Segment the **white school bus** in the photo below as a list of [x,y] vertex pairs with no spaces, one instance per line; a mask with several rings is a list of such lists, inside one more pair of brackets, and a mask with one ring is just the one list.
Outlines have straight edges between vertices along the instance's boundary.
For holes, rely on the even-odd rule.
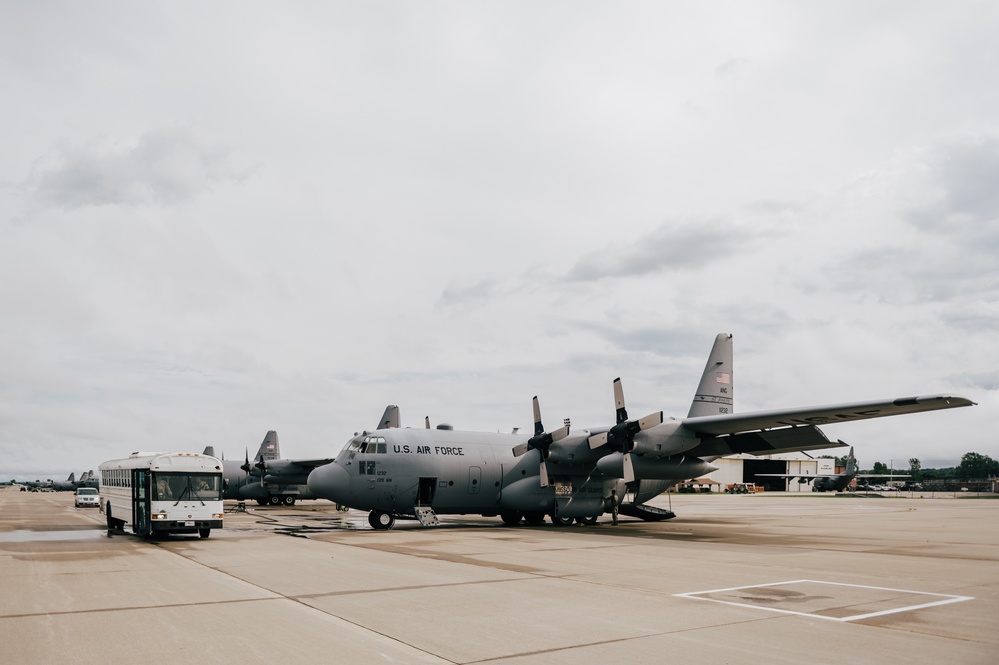
[[223,481],[222,462],[214,457],[192,453],[156,453],[136,452],[126,458],[107,461],[100,465],[100,507],[105,514],[109,531],[129,526],[135,534],[145,537],[157,534],[198,534],[203,538],[209,537],[211,529],[223,527]]

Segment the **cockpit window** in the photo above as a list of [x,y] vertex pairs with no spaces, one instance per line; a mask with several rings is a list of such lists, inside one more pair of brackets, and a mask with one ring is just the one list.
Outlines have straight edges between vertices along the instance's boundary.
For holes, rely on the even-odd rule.
[[366,436],[361,442],[359,452],[370,454],[385,454],[387,451],[387,446],[385,438],[381,436]]

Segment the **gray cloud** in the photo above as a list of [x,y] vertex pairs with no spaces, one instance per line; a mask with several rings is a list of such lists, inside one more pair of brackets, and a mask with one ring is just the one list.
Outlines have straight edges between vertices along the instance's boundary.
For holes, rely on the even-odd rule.
[[81,145],[62,147],[52,156],[37,164],[27,183],[37,199],[48,205],[69,209],[93,206],[131,204],[177,204],[189,201],[203,194],[215,184],[226,181],[237,181],[246,176],[232,165],[230,152],[226,149],[210,145],[189,130],[178,128],[151,131],[134,142],[97,137]]
[[728,77],[736,74],[741,70],[749,65],[751,61],[747,58],[741,57],[735,57],[727,60],[716,68],[714,72],[717,77],[722,78]]
[[583,282],[619,277],[639,277],[667,271],[675,271],[703,267],[742,250],[766,233],[716,218],[705,218],[698,221],[664,224],[654,231],[638,238],[628,244],[612,246],[586,254],[566,274],[566,280]]

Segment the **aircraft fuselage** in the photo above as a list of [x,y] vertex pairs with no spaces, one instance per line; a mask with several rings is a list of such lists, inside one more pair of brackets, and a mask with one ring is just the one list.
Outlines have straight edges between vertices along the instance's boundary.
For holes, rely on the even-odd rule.
[[[434,429],[387,429],[361,434],[351,439],[332,464],[316,468],[309,477],[309,489],[316,495],[353,508],[404,516],[414,515],[418,506],[430,507],[436,514],[480,514],[486,516],[504,515],[504,519],[521,515],[538,521],[548,514],[566,520],[597,517],[604,512],[604,498],[615,488],[622,500],[628,487],[610,465],[606,474],[594,467],[594,455],[587,445],[579,448],[581,460],[565,453],[547,461],[548,486],[543,485],[539,470],[541,451],[532,450],[518,458],[512,450],[529,438],[523,435]],[[656,496],[687,474],[681,473],[675,479],[641,480],[630,487],[634,503]],[[591,432],[584,430],[571,435],[584,442]],[[690,460],[685,464],[709,466],[701,460]],[[605,457],[617,454],[609,451],[597,454]]]

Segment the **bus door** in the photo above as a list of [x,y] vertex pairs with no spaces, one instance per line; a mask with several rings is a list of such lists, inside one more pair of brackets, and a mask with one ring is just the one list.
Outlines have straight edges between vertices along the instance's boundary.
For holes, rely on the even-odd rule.
[[143,469],[135,469],[132,473],[132,498],[133,532],[143,536],[149,535],[151,531],[150,514],[151,510],[150,499],[150,471]]

